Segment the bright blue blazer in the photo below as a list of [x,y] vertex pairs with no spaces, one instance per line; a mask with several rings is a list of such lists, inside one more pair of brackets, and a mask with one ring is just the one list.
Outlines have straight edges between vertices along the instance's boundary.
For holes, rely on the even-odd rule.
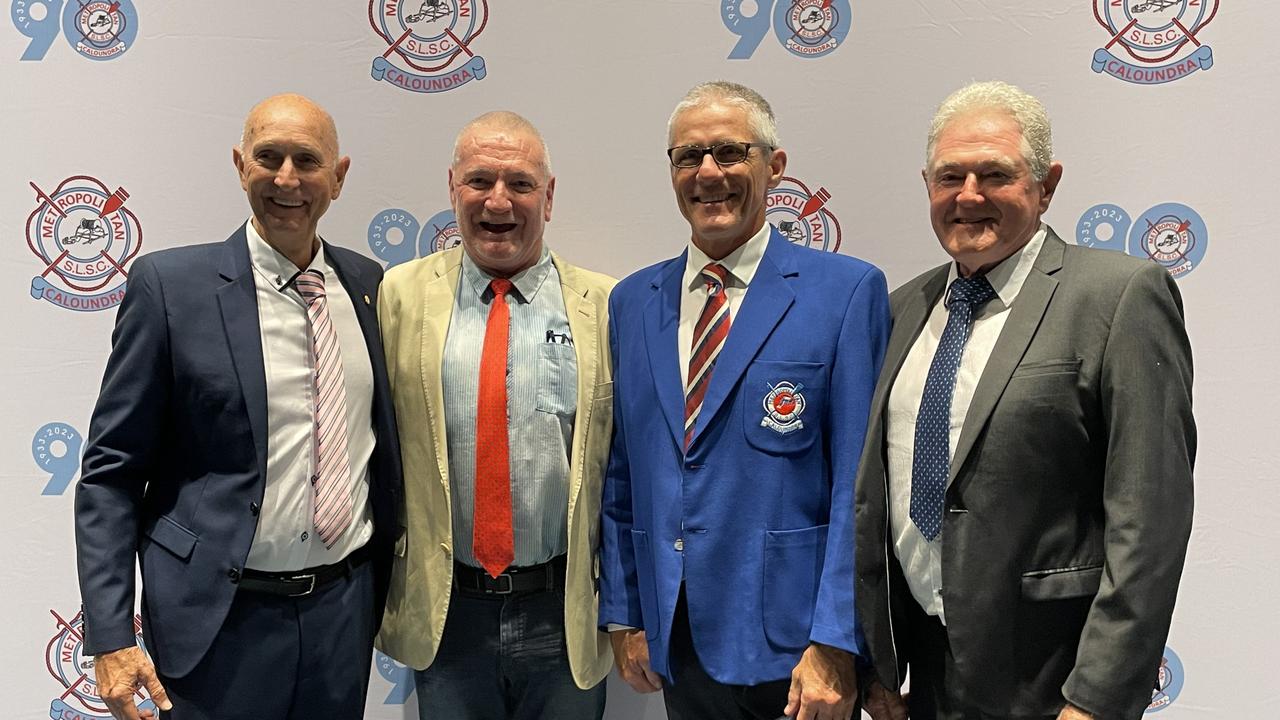
[[628,625],[646,630],[652,668],[670,682],[669,642],[673,615],[683,581],[694,646],[705,670],[719,683],[752,685],[787,677],[811,641],[861,653],[854,607],[854,544],[853,489],[872,395],[891,325],[884,274],[864,261],[790,244],[775,229],[715,366],[688,452],[683,452],[683,374],[678,361],[677,330],[685,254],[634,273],[616,286],[610,298],[610,338],[614,371],[614,436],[603,498],[600,623]]

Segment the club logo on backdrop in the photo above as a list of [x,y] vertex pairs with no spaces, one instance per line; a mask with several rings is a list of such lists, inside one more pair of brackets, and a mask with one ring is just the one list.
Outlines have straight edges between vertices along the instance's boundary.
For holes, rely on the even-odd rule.
[[729,59],[749,59],[772,27],[779,42],[787,51],[799,57],[814,58],[830,54],[842,44],[849,31],[850,6],[848,0],[755,0],[751,4],[755,11],[749,15],[744,13],[744,0],[721,0],[721,16],[725,27],[740,38],[728,55]]
[[109,2],[101,0],[49,0],[13,0],[11,7],[11,18],[19,33],[31,40],[20,59],[24,61],[38,61],[43,59],[61,31],[70,45],[82,56],[91,60],[102,61],[117,58],[132,47],[137,34],[137,13],[132,0],[121,0]]
[[1165,647],[1151,701],[1144,713],[1151,713],[1158,712],[1168,707],[1175,702],[1183,687],[1185,676],[1181,661],[1171,648]]
[[1177,203],[1163,203],[1150,208],[1134,221],[1124,209],[1116,205],[1103,203],[1092,207],[1083,214],[1078,222],[1076,235],[1077,243],[1084,246],[1120,251],[1136,257],[1147,258],[1165,267],[1175,279],[1185,276],[1202,262],[1207,249],[1208,233],[1203,219],[1188,206]]
[[369,20],[372,28],[386,44],[386,50],[372,61],[372,78],[412,92],[435,93],[455,89],[471,81],[484,79],[487,73],[484,59],[476,53],[472,45],[486,27],[488,18],[488,0],[369,0]]
[[73,426],[60,422],[49,422],[37,430],[32,441],[32,452],[33,458],[39,467],[50,476],[41,494],[45,496],[53,496],[62,495],[74,479],[79,469],[83,438]]
[[1201,69],[1208,70],[1213,64],[1212,50],[1202,41],[1201,32],[1215,17],[1218,9],[1218,0],[1092,0],[1095,20],[1110,36],[1110,40],[1093,54],[1092,69],[1097,73],[1104,73],[1135,84],[1157,84],[1178,80]]
[[[111,720],[111,715],[98,693],[95,677],[93,656],[83,653],[83,613],[77,613],[69,622],[51,608],[50,612],[56,622],[56,631],[46,647],[46,662],[49,673],[64,689],[51,703],[49,713],[51,720]],[[150,710],[158,714],[154,702],[139,693],[134,699],[138,710]],[[134,615],[134,631],[138,644],[145,648],[142,637],[140,616]]]
[[408,211],[401,209],[388,209],[377,214],[370,223],[368,231],[369,246],[375,256],[385,262],[387,268],[461,244],[462,238],[452,209],[442,211],[434,215],[423,225]]
[[403,705],[414,692],[415,688],[414,674],[410,668],[379,651],[375,651],[375,662],[378,673],[385,680],[393,686],[383,701],[383,705]]
[[82,311],[95,311],[115,307],[123,298],[127,276],[127,267],[141,248],[142,234],[138,219],[126,206],[130,194],[120,186],[113,193],[101,181],[86,175],[77,175],[66,179],[49,192],[34,182],[29,183],[35,194],[36,206],[27,219],[26,230],[27,245],[40,265],[40,272],[31,280],[31,296],[67,309]]
[[791,242],[819,250],[838,251],[841,241],[840,223],[825,205],[832,195],[823,186],[812,192],[801,180],[784,176],[778,186],[771,190],[766,197],[766,220]]

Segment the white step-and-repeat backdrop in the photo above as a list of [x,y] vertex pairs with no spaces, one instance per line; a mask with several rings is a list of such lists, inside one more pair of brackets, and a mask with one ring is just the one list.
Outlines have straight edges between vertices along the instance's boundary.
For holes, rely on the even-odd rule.
[[[503,107],[530,116],[547,138],[559,180],[549,244],[575,263],[619,276],[680,251],[688,236],[672,198],[664,149],[666,116],[689,85],[723,76],[756,87],[773,103],[790,161],[785,181],[769,196],[769,219],[798,243],[862,257],[884,268],[893,287],[945,259],[930,230],[921,170],[927,119],[946,93],[972,79],[1006,79],[1042,97],[1055,122],[1057,154],[1067,169],[1048,219],[1064,238],[1161,262],[1180,281],[1196,360],[1196,414],[1200,431],[1195,528],[1161,682],[1149,712],[1164,718],[1268,719],[1280,715],[1273,657],[1280,634],[1279,530],[1280,390],[1275,370],[1280,344],[1270,183],[1280,166],[1275,141],[1280,98],[1274,37],[1280,6],[1255,0],[1070,0],[1066,2],[870,2],[863,0],[362,0],[188,3],[137,0],[9,0],[11,20],[0,24],[0,143],[0,299],[5,338],[0,370],[0,508],[0,647],[6,716],[20,719],[103,717],[88,659],[80,654],[71,510],[78,462],[130,264],[143,251],[222,239],[249,214],[230,159],[244,115],[257,100],[285,90],[308,94],[333,112],[352,167],[343,195],[321,223],[325,237],[394,265],[458,241],[445,186],[453,135],[469,117]],[[417,717],[412,685],[402,666],[378,656],[369,697],[369,718]],[[660,718],[661,703],[611,680],[608,718]]]

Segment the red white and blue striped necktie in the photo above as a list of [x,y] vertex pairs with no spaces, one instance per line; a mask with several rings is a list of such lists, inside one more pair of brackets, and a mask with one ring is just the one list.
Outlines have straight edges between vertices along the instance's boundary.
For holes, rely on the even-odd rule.
[[715,363],[730,329],[730,309],[724,288],[730,273],[723,265],[714,262],[708,264],[701,272],[699,276],[707,286],[707,300],[694,328],[686,386],[684,436],[684,450],[689,448]]
[[313,351],[315,396],[313,404],[315,471],[311,479],[314,491],[314,527],[326,548],[331,548],[352,522],[351,489],[347,429],[347,409],[341,352],[337,333],[328,311],[323,275],[318,270],[305,270],[294,279],[295,287],[306,303]]

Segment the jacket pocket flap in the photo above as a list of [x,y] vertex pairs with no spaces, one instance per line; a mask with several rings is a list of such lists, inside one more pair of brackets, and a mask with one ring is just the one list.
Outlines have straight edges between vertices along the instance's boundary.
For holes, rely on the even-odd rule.
[[1058,569],[1034,571],[1023,573],[1021,580],[1021,595],[1025,600],[1056,600],[1090,596],[1095,595],[1099,587],[1103,569],[1101,564]]
[[1022,362],[1015,368],[1012,377],[1020,377],[1053,374],[1072,374],[1078,372],[1082,364],[1082,359],[1078,357]]
[[189,559],[198,540],[198,536],[186,528],[166,516],[160,516],[145,533],[147,537],[179,558],[185,560]]

